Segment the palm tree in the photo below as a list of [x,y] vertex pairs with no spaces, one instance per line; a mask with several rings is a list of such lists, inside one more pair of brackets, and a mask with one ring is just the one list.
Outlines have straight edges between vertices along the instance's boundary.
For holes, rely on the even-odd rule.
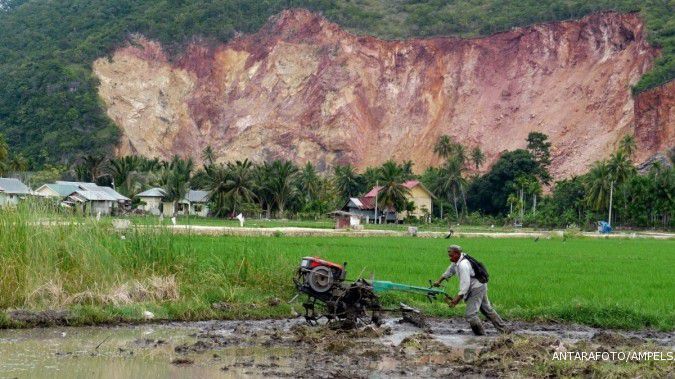
[[611,182],[607,161],[602,161],[596,162],[586,176],[587,198],[587,202],[594,210],[599,211],[604,209],[608,202]]
[[140,160],[138,156],[126,156],[119,158],[111,159],[107,167],[107,171],[111,176],[113,180],[113,185],[123,193],[128,196],[130,194],[130,190],[133,186],[133,180],[128,180],[131,178],[136,179],[140,176],[131,174],[139,170],[140,164]]
[[457,219],[459,220],[458,194],[463,193],[463,188],[466,184],[465,180],[462,175],[464,168],[459,159],[456,158],[452,159],[448,159],[444,165],[438,170],[438,174],[432,185],[434,193],[440,194],[449,200],[452,200]]
[[19,153],[14,155],[11,160],[9,166],[11,170],[17,172],[24,171],[28,170],[29,166],[29,162],[28,161],[23,155]]
[[229,204],[226,194],[228,190],[228,185],[229,171],[226,166],[220,164],[218,165],[210,165],[205,167],[206,177],[208,181],[207,190],[208,188],[210,201],[212,205],[212,212],[217,217],[226,217],[228,212]]
[[194,168],[194,163],[192,158],[182,159],[176,155],[172,159],[165,171],[162,179],[164,182],[163,188],[165,192],[165,196],[166,200],[173,202],[174,212],[176,211],[178,203],[183,199],[184,199],[189,190],[189,185],[192,171]]
[[612,219],[612,211],[614,187],[623,183],[631,175],[636,171],[631,161],[626,152],[622,149],[621,149],[611,155],[611,156],[607,164],[610,183],[609,213],[608,218],[608,223],[611,227]]
[[205,166],[209,166],[214,164],[215,158],[215,154],[211,146],[212,145],[207,145],[205,149],[203,151],[201,157],[203,161]]
[[626,154],[629,158],[630,157],[634,154],[636,147],[636,141],[634,136],[629,134],[627,134],[620,140],[619,145],[619,150]]
[[232,205],[233,213],[237,213],[237,211],[241,209],[243,204],[250,203],[256,196],[253,190],[253,163],[247,159],[243,161],[237,161],[233,164],[229,162],[227,166],[228,172],[225,188],[226,190],[225,195],[229,200]]
[[478,171],[483,164],[485,162],[486,158],[480,147],[476,146],[471,151],[470,156],[471,162],[472,162],[474,166],[476,171]]
[[9,148],[7,143],[2,133],[0,133],[0,162],[5,161],[9,155]]
[[341,165],[336,166],[334,170],[334,178],[336,187],[342,196],[342,200],[345,200],[351,197],[356,196],[363,191],[362,179],[351,165],[349,164],[343,166]]
[[403,211],[406,206],[406,200],[410,193],[409,189],[403,185],[404,173],[402,169],[394,161],[386,161],[381,168],[381,187],[378,193],[378,205],[381,209],[386,210]]
[[452,152],[453,147],[454,143],[453,139],[447,135],[441,135],[438,139],[434,146],[434,153],[443,158],[448,158]]
[[255,167],[253,171],[253,187],[261,209],[265,209],[266,218],[270,219],[274,199],[270,184],[272,176],[272,168],[270,164],[266,162]]
[[90,154],[82,157],[82,163],[92,181],[95,182],[102,176],[105,171],[106,167],[106,158],[102,155],[98,155]]
[[319,192],[321,188],[321,179],[318,174],[311,162],[307,162],[301,171],[299,175],[299,188],[303,193],[305,202],[307,203],[311,202],[319,197]]
[[285,217],[285,212],[286,206],[297,194],[296,180],[298,173],[298,169],[292,162],[288,161],[275,160],[271,165],[270,178],[269,179],[270,188],[274,202],[281,218]]

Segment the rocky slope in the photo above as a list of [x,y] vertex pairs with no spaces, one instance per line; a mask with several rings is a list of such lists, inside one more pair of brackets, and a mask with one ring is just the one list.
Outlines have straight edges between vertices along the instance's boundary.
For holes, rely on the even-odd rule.
[[432,149],[438,135],[448,134],[470,147],[478,145],[487,153],[489,163],[503,150],[523,147],[529,131],[542,131],[553,141],[553,173],[557,178],[583,172],[593,161],[606,157],[624,134],[636,132],[642,159],[673,143],[673,84],[640,96],[636,107],[629,89],[650,66],[658,52],[646,43],[643,21],[635,14],[601,13],[580,20],[537,25],[478,39],[437,38],[388,41],[349,33],[320,16],[303,10],[290,10],[272,18],[258,33],[239,37],[222,46],[195,41],[180,58],[171,61],[158,43],[137,37],[126,46],[94,62],[94,71],[100,80],[99,93],[106,104],[108,114],[124,133],[117,153],[165,157],[175,154],[196,156],[209,143],[221,160],[286,158],[302,163],[310,160],[323,169],[337,163],[352,163],[359,167],[378,164],[390,158],[415,161],[417,171],[439,162]]

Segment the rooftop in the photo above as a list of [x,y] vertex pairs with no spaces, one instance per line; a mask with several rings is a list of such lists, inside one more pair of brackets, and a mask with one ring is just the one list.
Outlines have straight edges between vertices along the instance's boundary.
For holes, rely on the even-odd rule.
[[30,188],[28,187],[19,180],[14,178],[0,178],[0,192],[11,194],[29,195],[31,192]]

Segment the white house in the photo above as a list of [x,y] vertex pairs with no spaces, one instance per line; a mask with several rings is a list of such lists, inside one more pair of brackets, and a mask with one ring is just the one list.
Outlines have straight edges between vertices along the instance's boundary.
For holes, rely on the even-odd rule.
[[28,187],[19,180],[12,178],[0,178],[0,207],[5,206],[16,206],[21,198],[31,195],[31,191],[29,187]]
[[112,188],[98,185],[94,183],[62,181],[57,181],[53,183],[44,184],[35,191],[36,195],[47,197],[56,197],[63,200],[62,204],[79,208],[83,214],[97,215],[99,212],[103,215],[108,215],[113,213],[115,209],[125,208],[130,203],[130,199],[120,194]]
[[142,192],[135,196],[140,199],[141,203],[138,208],[144,211],[154,215],[159,215],[161,212],[163,199],[165,196],[165,191],[161,188],[155,187]]
[[208,191],[198,190],[189,190],[184,199],[177,203],[176,209],[174,209],[174,202],[163,201],[162,207],[164,216],[171,217],[175,214],[181,215],[185,215],[187,214],[201,217],[205,217],[208,215],[209,211],[208,205],[209,199]]

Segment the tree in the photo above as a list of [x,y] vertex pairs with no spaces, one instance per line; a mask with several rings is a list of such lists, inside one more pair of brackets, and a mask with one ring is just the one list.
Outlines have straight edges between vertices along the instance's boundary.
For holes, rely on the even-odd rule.
[[463,192],[463,188],[466,183],[463,177],[463,166],[458,158],[448,159],[444,165],[438,170],[436,178],[432,181],[431,188],[433,192],[449,200],[452,200],[457,220],[460,219],[458,203],[458,196]]
[[123,157],[111,159],[107,167],[107,171],[111,176],[116,189],[127,196],[132,195],[132,189],[140,176],[132,173],[138,171],[140,164],[140,160],[138,156],[127,156]]
[[636,141],[634,136],[629,134],[625,134],[619,143],[619,150],[623,152],[627,157],[631,157],[634,153],[636,148]]
[[522,149],[516,150],[504,153],[495,163],[486,174],[475,179],[471,184],[468,201],[471,208],[481,210],[488,214],[503,214],[506,209],[508,195],[512,193],[516,179],[522,176],[534,179],[539,179],[548,173],[538,163],[530,152]]
[[378,207],[384,210],[392,210],[399,212],[405,209],[407,196],[409,196],[410,190],[403,185],[404,171],[395,162],[390,160],[384,163],[381,168],[381,178],[380,189],[378,193]]
[[9,148],[7,143],[2,133],[0,133],[0,162],[4,161],[8,158],[9,154]]
[[321,179],[318,174],[311,162],[307,162],[301,171],[299,175],[299,188],[303,195],[305,203],[310,203],[315,200],[320,196],[321,184]]
[[95,182],[103,175],[106,169],[107,160],[105,156],[101,155],[89,154],[82,157],[81,162],[88,174],[92,181]]
[[446,135],[441,135],[438,139],[434,146],[434,153],[443,158],[447,159],[452,152],[454,141],[450,136]]
[[635,170],[630,159],[623,150],[619,150],[610,157],[607,166],[610,183],[609,209],[608,222],[611,226],[612,222],[612,215],[613,195],[615,186],[622,184],[629,176],[635,172]]
[[9,163],[9,167],[11,170],[16,172],[27,171],[29,167],[29,163],[27,159],[20,153],[13,155]]
[[610,190],[611,182],[607,161],[602,160],[595,163],[585,177],[586,187],[586,194],[587,204],[593,209],[597,211],[603,211],[608,205],[609,194]]
[[[538,164],[545,170],[547,170],[551,163],[550,154],[550,150],[551,144],[548,140],[548,136],[546,134],[538,132],[529,132],[527,139],[527,149],[533,156]],[[551,177],[547,174],[541,177],[542,181],[547,185]]]
[[183,159],[175,155],[172,159],[168,166],[164,171],[163,178],[163,188],[165,192],[165,199],[169,201],[173,202],[174,212],[176,211],[179,202],[184,199],[189,190],[189,186],[191,174],[195,164],[191,158]]
[[212,145],[207,145],[204,149],[201,156],[205,166],[209,166],[214,164],[215,160],[215,154],[211,146]]
[[485,161],[486,158],[480,147],[476,146],[471,151],[470,156],[471,162],[472,162],[474,166],[477,172]]
[[243,161],[237,161],[233,164],[229,162],[227,166],[228,172],[225,189],[226,189],[225,195],[229,200],[232,205],[233,213],[238,213],[242,208],[244,204],[252,202],[256,196],[253,190],[254,186],[253,179],[253,163],[246,159]]
[[345,165],[339,165],[334,167],[334,177],[335,185],[339,192],[343,201],[351,197],[357,196],[363,192],[363,180],[360,176],[350,164]]
[[269,183],[271,192],[280,217],[285,217],[286,206],[298,193],[296,185],[296,181],[298,173],[298,169],[292,162],[288,161],[275,160],[270,167],[270,172]]

